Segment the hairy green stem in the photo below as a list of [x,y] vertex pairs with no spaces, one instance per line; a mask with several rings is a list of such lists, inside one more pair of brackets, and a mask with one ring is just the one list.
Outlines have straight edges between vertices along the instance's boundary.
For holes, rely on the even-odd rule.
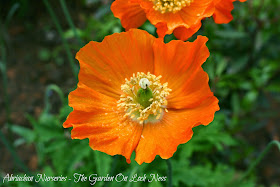
[[168,187],[172,187],[172,164],[170,159],[168,159],[166,160],[167,164],[167,176],[168,178],[167,177],[168,181]]
[[70,26],[73,32],[75,37],[79,43],[80,47],[84,46],[83,45],[83,43],[80,37],[77,32],[76,27],[75,27],[70,15],[68,9],[66,5],[65,0],[60,0],[60,3],[63,11],[68,23]]
[[76,67],[73,59],[73,56],[72,56],[70,48],[63,34],[63,31],[61,25],[60,25],[56,16],[51,6],[48,1],[49,0],[43,0],[44,3],[57,29],[61,38],[66,51],[67,56],[70,63],[70,65],[72,69],[72,71],[75,77],[77,78],[77,65]]
[[260,162],[268,152],[274,145],[278,147],[278,148],[280,152],[280,142],[275,140],[272,141],[268,144],[264,150],[260,155],[250,166],[246,172],[240,179],[241,181],[245,179],[246,177],[250,175],[250,174]]

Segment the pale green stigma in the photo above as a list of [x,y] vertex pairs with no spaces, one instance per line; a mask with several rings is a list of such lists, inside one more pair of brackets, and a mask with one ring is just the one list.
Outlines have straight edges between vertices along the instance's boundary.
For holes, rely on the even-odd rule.
[[142,78],[139,82],[139,86],[140,86],[142,87],[138,90],[137,95],[137,99],[138,103],[142,105],[142,106],[146,108],[147,107],[151,105],[152,103],[153,102],[149,100],[153,98],[153,94],[151,89],[149,88],[150,84],[149,80],[146,78]]
[[148,72],[147,74],[138,72],[136,76],[134,73],[130,80],[125,79],[125,84],[121,85],[121,90],[125,93],[120,96],[120,100],[118,101],[118,105],[121,109],[125,111],[126,113],[124,117],[129,116],[134,120],[138,120],[141,125],[145,120],[150,121],[151,118],[153,122],[154,121],[159,120],[163,113],[163,111],[168,112],[166,108],[167,104],[166,98],[172,90],[167,87],[168,83],[161,84],[160,81],[161,76],[156,76]]

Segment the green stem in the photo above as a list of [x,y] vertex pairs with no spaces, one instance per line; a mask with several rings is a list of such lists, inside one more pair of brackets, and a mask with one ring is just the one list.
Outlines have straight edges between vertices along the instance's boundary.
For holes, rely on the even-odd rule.
[[52,84],[48,86],[47,86],[45,94],[45,112],[47,112],[48,113],[51,107],[50,105],[49,98],[49,92],[52,91],[56,92],[59,95],[62,105],[64,104],[64,95],[62,91],[57,85],[53,84]]
[[274,145],[278,147],[278,148],[280,152],[280,142],[278,141],[274,140],[272,141],[268,144],[264,150],[260,155],[250,166],[246,172],[240,179],[241,181],[245,179],[255,168],[260,162],[268,152],[271,148]]
[[[132,170],[129,175],[129,179],[131,179],[133,175],[135,175],[137,172],[139,168],[139,165],[138,165],[136,166],[132,169]],[[128,182],[126,186],[127,187],[133,186],[132,185],[132,183],[130,182]]]
[[167,171],[168,183],[168,187],[172,187],[172,164],[170,159],[168,159],[166,160],[167,164]]
[[3,79],[2,78],[3,82],[4,99],[5,104],[6,116],[8,124],[11,122],[10,113],[10,102],[7,90],[8,81],[7,77],[6,66],[6,50],[4,44],[5,43],[1,40],[0,46],[1,48],[2,60],[0,62],[0,69]]
[[[26,166],[22,161],[16,152],[14,147],[13,146],[7,139],[4,134],[0,131],[0,139],[3,143],[6,148],[7,148],[14,160],[16,165],[26,173],[27,175],[32,176],[32,174]],[[33,186],[37,186],[40,187],[40,184],[39,184],[34,181],[31,182],[36,185]]]
[[[117,167],[118,159],[118,155],[114,155],[116,156],[113,156],[113,160],[111,165],[110,174],[108,175],[113,176],[114,175],[116,167]],[[108,187],[110,184],[111,183],[107,182],[104,184],[104,187]]]
[[15,161],[15,162],[25,173],[30,175],[30,173],[28,169],[18,156],[15,150],[11,144],[9,142],[3,133],[0,130],[0,139],[7,148],[11,154],[11,155]]
[[68,23],[70,26],[73,32],[75,37],[78,41],[81,48],[83,45],[83,43],[80,37],[77,32],[76,27],[75,27],[70,15],[68,9],[64,0],[60,0],[61,8],[62,6],[63,11]]
[[75,65],[71,52],[70,48],[66,40],[63,35],[63,31],[61,25],[60,25],[56,16],[51,6],[48,1],[49,0],[43,0],[44,3],[51,17],[54,22],[57,29],[62,40],[64,47],[65,47],[67,56],[70,63],[70,65],[72,69],[72,71],[75,77],[77,78],[77,67]]
[[9,11],[5,21],[5,26],[9,26],[8,25],[12,19],[12,18],[17,10],[19,9],[20,5],[19,3],[17,3],[13,4],[13,5]]

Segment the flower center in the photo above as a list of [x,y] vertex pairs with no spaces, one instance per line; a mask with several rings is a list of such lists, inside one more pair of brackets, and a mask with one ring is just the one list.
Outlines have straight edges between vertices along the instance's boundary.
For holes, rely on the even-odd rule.
[[157,11],[161,12],[162,14],[170,12],[175,13],[179,11],[183,8],[190,5],[194,0],[149,0],[152,1],[154,4],[153,8]]
[[168,112],[167,108],[166,110],[167,102],[166,98],[172,90],[167,87],[168,83],[161,84],[159,80],[163,76],[156,76],[148,72],[147,74],[138,72],[136,76],[134,73],[130,80],[125,79],[125,84],[121,85],[121,90],[125,93],[120,96],[120,100],[118,102],[118,107],[123,110],[127,112],[124,116],[130,116],[133,120],[137,120],[141,125],[146,120],[152,122],[159,120],[163,113],[163,109]]

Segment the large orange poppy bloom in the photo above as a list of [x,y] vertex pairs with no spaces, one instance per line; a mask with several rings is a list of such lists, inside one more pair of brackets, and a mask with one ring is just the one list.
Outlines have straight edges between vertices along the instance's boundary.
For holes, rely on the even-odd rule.
[[[147,19],[157,28],[157,32],[159,37],[163,37],[167,34],[171,34],[174,33],[175,37],[181,40],[185,41],[199,30],[201,26],[201,20],[205,18],[213,15],[215,22],[220,24],[222,23],[229,23],[232,19],[231,11],[233,10],[233,1],[237,0],[115,0],[112,4],[111,9],[114,15],[121,20],[122,25],[127,31],[131,28],[137,28],[141,26]],[[243,2],[247,0],[245,0],[238,0]]]
[[129,163],[133,150],[136,154],[136,160],[138,164],[153,162],[156,155],[160,156],[164,159],[170,158],[176,150],[178,145],[185,143],[191,139],[193,133],[192,128],[201,124],[206,125],[213,120],[215,111],[219,110],[218,101],[211,91],[208,84],[208,76],[201,66],[209,56],[209,52],[206,46],[207,38],[203,36],[198,36],[197,40],[193,42],[172,41],[166,45],[162,39],[156,38],[142,30],[132,29],[130,31],[107,36],[101,43],[91,42],[85,46],[78,52],[76,57],[80,63],[79,82],[77,88],[69,94],[69,105],[74,109],[63,124],[65,128],[73,127],[71,134],[72,139],[89,139],[89,144],[92,149],[101,151],[111,155],[123,155]]
[[157,29],[158,36],[163,37],[167,34],[171,34],[174,32],[175,36],[180,39],[184,39],[181,33],[189,29],[187,33],[184,33],[184,38],[186,34],[190,37],[196,31],[197,25],[200,25],[203,18],[212,16],[214,12],[214,4],[213,0],[115,0],[112,4],[111,9],[114,15],[120,19],[123,26],[126,30],[139,27],[148,19]]

